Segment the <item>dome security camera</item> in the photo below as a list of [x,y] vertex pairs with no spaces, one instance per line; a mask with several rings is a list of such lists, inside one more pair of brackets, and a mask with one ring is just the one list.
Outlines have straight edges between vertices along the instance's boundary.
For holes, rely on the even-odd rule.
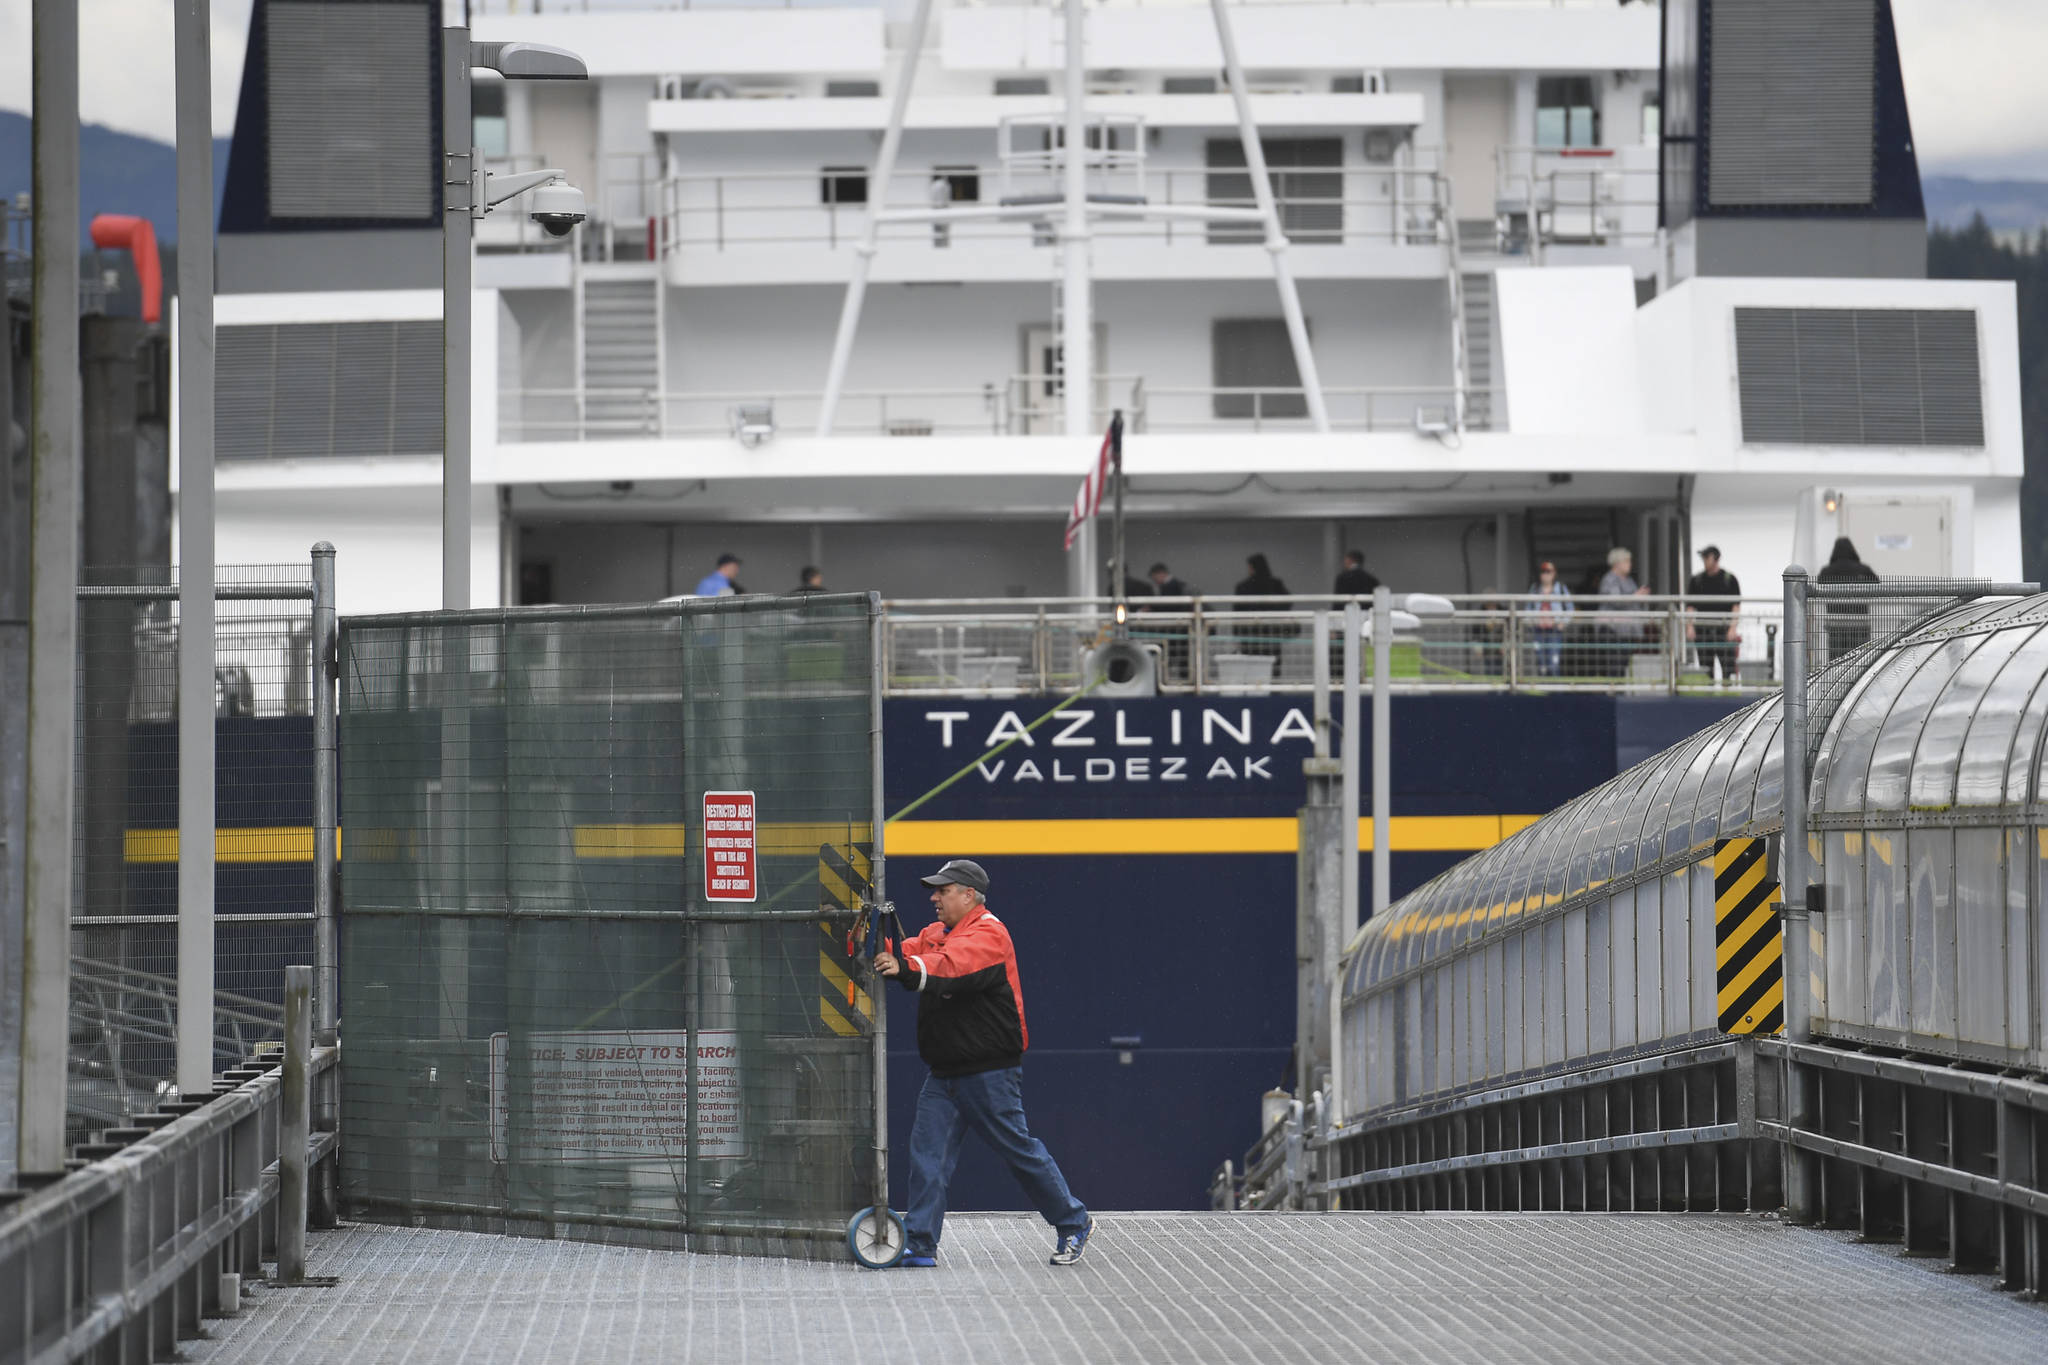
[[530,216],[550,237],[564,238],[587,217],[584,193],[572,185],[560,181],[539,187],[531,193]]

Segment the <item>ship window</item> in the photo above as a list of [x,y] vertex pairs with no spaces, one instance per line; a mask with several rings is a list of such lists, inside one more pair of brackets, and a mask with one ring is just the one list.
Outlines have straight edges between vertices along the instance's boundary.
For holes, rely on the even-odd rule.
[[879,96],[879,82],[871,80],[842,80],[826,82],[825,95],[829,98],[870,98]]
[[998,78],[994,84],[994,94],[998,96],[1041,96],[1049,94],[1049,83],[1044,77],[1014,77],[1012,78]]
[[1644,97],[1641,109],[1641,136],[1644,144],[1654,146],[1660,142],[1662,122],[1660,98],[1654,91]]
[[868,177],[866,167],[826,166],[821,173],[821,202],[825,204],[865,204],[868,200]]
[[[1293,243],[1339,243],[1343,235],[1343,140],[1339,138],[1263,138],[1260,143],[1268,166],[1283,231]],[[1209,139],[1206,148],[1206,193],[1210,204],[1249,207],[1256,202],[1240,138],[1230,137]],[[1261,242],[1264,232],[1257,224],[1211,224],[1206,235],[1210,243]]]
[[974,203],[979,201],[979,168],[971,165],[961,166],[942,166],[933,167],[933,180],[945,180],[950,188],[949,202],[953,204]]
[[1285,322],[1281,318],[1217,319],[1212,325],[1213,416],[1220,419],[1256,419],[1299,418],[1307,415],[1307,406]]
[[1595,100],[1593,79],[1588,76],[1564,76],[1560,77],[1540,77],[1537,84],[1536,141],[1539,147],[1590,147],[1599,145],[1599,115]]
[[1743,441],[1754,444],[1983,447],[1984,431],[1976,315],[1973,310],[1736,308],[1735,333]]
[[1190,94],[1212,94],[1217,92],[1218,82],[1214,76],[1168,76],[1162,80],[1162,93],[1171,95]]

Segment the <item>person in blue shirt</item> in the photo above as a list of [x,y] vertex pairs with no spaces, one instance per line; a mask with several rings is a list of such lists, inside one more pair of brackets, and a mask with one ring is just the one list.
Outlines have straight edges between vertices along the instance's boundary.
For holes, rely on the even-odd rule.
[[734,580],[741,562],[738,556],[730,553],[720,555],[714,571],[706,576],[694,589],[694,595],[701,597],[715,597],[737,594],[740,590]]

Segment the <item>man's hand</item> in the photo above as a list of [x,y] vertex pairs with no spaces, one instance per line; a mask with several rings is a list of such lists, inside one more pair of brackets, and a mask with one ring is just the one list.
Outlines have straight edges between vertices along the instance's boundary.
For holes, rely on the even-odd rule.
[[884,977],[894,978],[899,974],[900,966],[898,959],[892,954],[881,954],[874,959],[873,966]]

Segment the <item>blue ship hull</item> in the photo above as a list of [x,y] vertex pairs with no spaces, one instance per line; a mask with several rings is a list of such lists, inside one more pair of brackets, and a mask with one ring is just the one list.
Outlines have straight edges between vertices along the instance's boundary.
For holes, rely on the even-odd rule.
[[[1204,1208],[1209,1176],[1224,1157],[1238,1157],[1257,1138],[1258,1095],[1293,1080],[1295,858],[1291,851],[1243,851],[1271,840],[1273,819],[1292,820],[1305,798],[1301,761],[1313,751],[1305,697],[1083,701],[981,764],[889,829],[889,891],[912,931],[930,919],[916,877],[950,856],[978,858],[991,872],[990,904],[1016,942],[1031,1042],[1024,1066],[1028,1115],[1081,1199],[1101,1208]],[[1594,696],[1435,695],[1397,698],[1393,705],[1393,896],[1401,896],[1487,843],[1489,825],[1506,833],[1737,708],[1738,701]],[[992,701],[891,700],[885,712],[886,809],[898,812],[1051,707],[1046,700]],[[914,1052],[915,997],[889,992],[891,1148],[904,1152],[924,1071]],[[986,1149],[971,1141],[952,1186],[954,1209],[1025,1209],[1015,1182]],[[1134,845],[1204,846],[1208,852],[1059,851],[1063,836],[1103,843],[1064,821],[1134,822]],[[905,1162],[892,1161],[892,1198],[903,1203]],[[1161,779],[1172,757],[1182,758],[1175,781]],[[1361,858],[1361,884],[1370,888],[1370,856]]]

